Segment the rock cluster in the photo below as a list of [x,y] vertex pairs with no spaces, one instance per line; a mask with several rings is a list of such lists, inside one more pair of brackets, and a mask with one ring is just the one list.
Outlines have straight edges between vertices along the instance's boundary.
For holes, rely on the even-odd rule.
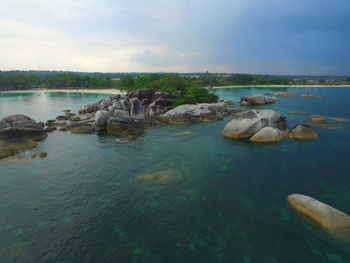
[[269,104],[273,103],[277,101],[277,98],[275,97],[266,96],[263,94],[252,94],[250,95],[244,96],[240,98],[241,104],[242,106],[261,105]]
[[47,135],[43,128],[45,124],[39,123],[27,116],[23,115],[12,115],[4,118],[0,121],[0,158],[8,157],[16,153],[21,150],[32,149],[38,144],[35,142],[45,139]]
[[226,138],[241,139],[250,138],[251,141],[256,142],[275,142],[280,141],[287,137],[300,140],[315,139],[319,136],[317,134],[309,125],[302,124],[295,126],[291,132],[288,131],[286,122],[284,117],[277,112],[272,110],[249,110],[239,114],[238,117],[229,122],[223,129],[222,133]]
[[177,124],[196,122],[208,121],[221,119],[230,112],[227,108],[224,103],[201,103],[199,104],[187,104],[179,106],[161,115],[159,119],[167,123]]

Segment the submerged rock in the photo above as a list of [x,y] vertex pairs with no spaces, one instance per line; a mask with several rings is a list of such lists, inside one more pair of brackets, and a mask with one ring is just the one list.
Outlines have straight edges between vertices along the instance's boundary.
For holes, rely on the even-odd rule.
[[37,155],[41,158],[46,158],[48,154],[46,153],[48,152],[41,152]]
[[283,132],[275,128],[269,127],[264,127],[253,136],[250,139],[250,141],[255,142],[266,143],[271,142],[275,142],[282,141],[285,137]]
[[318,138],[318,134],[317,133],[311,126],[304,124],[300,124],[296,126],[295,126],[292,131],[290,135],[291,137],[295,139],[302,140],[316,139]]
[[160,120],[167,123],[176,124],[196,122],[215,120],[221,119],[225,116],[226,108],[224,104],[220,103],[201,103],[199,104],[187,104],[179,106],[165,113],[160,116]]
[[290,206],[297,212],[302,215],[310,219],[334,238],[342,241],[346,240],[346,241],[350,242],[350,217],[346,214],[336,209],[313,198],[304,195],[298,194],[292,194],[287,197],[287,201]]
[[270,127],[275,128],[281,130],[285,130],[287,127],[286,123],[285,118],[275,111],[271,110],[249,110],[251,111],[246,111],[239,114],[239,117],[234,119],[227,124],[223,130],[222,133],[225,137],[237,139],[249,138],[265,127]]
[[80,134],[87,134],[95,132],[94,126],[93,128],[91,125],[87,124],[86,125],[82,125],[76,126],[71,128],[70,131],[71,133]]

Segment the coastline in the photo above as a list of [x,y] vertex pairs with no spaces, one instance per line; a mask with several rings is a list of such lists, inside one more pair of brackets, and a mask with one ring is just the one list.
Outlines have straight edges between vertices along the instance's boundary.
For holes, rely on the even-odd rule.
[[116,89],[31,89],[29,90],[14,90],[4,91],[0,91],[0,93],[20,93],[39,92],[59,92],[80,93],[86,93],[105,94],[120,94],[124,93],[120,90]]
[[238,86],[214,86],[213,89],[228,88],[245,88],[249,87],[258,88],[283,88],[294,87],[305,88],[312,87],[310,88],[321,87],[319,88],[326,87],[350,87],[350,85],[240,85]]

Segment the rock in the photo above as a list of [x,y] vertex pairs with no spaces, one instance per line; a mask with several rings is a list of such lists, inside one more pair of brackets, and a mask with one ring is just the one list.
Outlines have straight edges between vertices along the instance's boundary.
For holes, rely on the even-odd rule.
[[119,118],[131,118],[128,111],[120,110],[116,110],[118,109],[114,110],[113,116],[118,119]]
[[103,100],[100,104],[99,109],[104,110],[106,109],[113,104],[112,100]]
[[145,110],[141,102],[137,97],[134,97],[129,100],[130,108],[130,116],[135,119],[145,119]]
[[168,108],[166,106],[165,108],[161,106],[157,105],[156,105],[152,103],[152,104],[149,105],[146,110],[146,116],[150,118],[155,118],[167,112]]
[[68,113],[72,111],[68,109],[67,109],[65,110],[61,110],[66,113]]
[[33,159],[34,159],[38,156],[36,154],[32,154],[31,157]]
[[194,132],[190,130],[187,130],[183,131],[175,133],[175,135],[189,135],[194,133]]
[[199,104],[188,104],[182,105],[170,110],[165,113],[161,115],[159,119],[167,123],[177,124],[186,123],[206,121],[222,119],[225,114],[226,110],[225,105],[221,103],[203,103]]
[[288,114],[304,114],[301,112],[289,111]]
[[307,98],[322,98],[322,96],[318,96],[310,94],[304,94],[300,95],[300,97]]
[[291,137],[295,139],[301,140],[316,139],[318,138],[318,134],[317,133],[311,126],[304,124],[300,124],[296,126],[295,126],[292,131],[291,133]]
[[37,155],[41,158],[46,158],[48,154],[46,153],[48,152],[41,152]]
[[280,114],[272,110],[249,110],[251,111],[246,111],[239,114],[239,117],[234,119],[227,124],[223,130],[222,133],[225,137],[237,139],[248,138],[252,136],[263,128],[268,127],[276,128],[280,130],[285,130],[287,127],[285,120]]
[[5,140],[3,141],[10,140],[23,139],[27,140],[38,141],[45,139],[47,136],[46,132],[44,132],[42,126],[32,119],[24,115],[12,115],[2,119],[0,122],[0,140]]
[[85,124],[87,125],[82,125],[76,126],[70,129],[71,134],[72,133],[79,134],[87,134],[95,132],[95,130],[91,125]]
[[139,135],[143,133],[144,131],[135,121],[135,120],[130,117],[121,118],[111,117],[108,121],[107,127],[107,131],[109,134],[120,135]]
[[61,116],[57,116],[56,119],[57,120],[61,121],[64,120],[69,120],[69,116],[65,115],[59,115]]
[[94,103],[86,105],[83,110],[84,113],[88,113],[95,112],[98,110],[100,110],[100,106],[99,102],[94,102]]
[[252,94],[250,95],[241,97],[241,103],[243,102],[247,102],[243,104],[246,106],[248,102],[249,105],[260,105],[269,104],[273,103],[277,101],[277,98],[273,97],[269,97],[262,94]]
[[278,129],[270,127],[265,127],[253,135],[250,139],[250,141],[255,142],[265,143],[272,142],[277,142],[282,141],[285,137],[283,132]]
[[127,96],[129,99],[137,97],[140,101],[141,100],[145,98],[146,98],[150,101],[152,101],[152,98],[155,92],[156,91],[151,89],[147,89],[145,90],[139,90],[133,91],[128,93]]
[[349,122],[350,120],[342,117],[328,117],[328,119],[339,122]]
[[116,143],[120,144],[132,142],[137,140],[138,136],[132,135],[124,137],[123,137],[119,139],[114,140],[116,141]]
[[298,96],[298,95],[285,92],[276,92],[272,93],[265,93],[268,95],[276,96],[287,97]]
[[168,169],[157,171],[152,172],[138,175],[135,179],[139,182],[164,185],[172,183],[180,183],[185,181],[186,179],[185,174],[177,169],[170,169],[172,168]]
[[324,230],[336,238],[350,240],[350,217],[346,214],[336,209],[313,198],[304,195],[298,194],[292,194],[287,197],[287,201],[291,208],[300,214],[310,219]]
[[112,112],[101,110],[100,110],[96,112],[95,117],[95,124],[98,126],[102,127],[106,127],[108,123],[108,119],[113,115]]
[[121,96],[120,94],[115,94],[117,95],[113,95],[109,97],[111,101],[112,99],[112,101],[115,100],[119,100]]
[[43,129],[45,132],[52,132],[58,128],[55,126],[50,126]]

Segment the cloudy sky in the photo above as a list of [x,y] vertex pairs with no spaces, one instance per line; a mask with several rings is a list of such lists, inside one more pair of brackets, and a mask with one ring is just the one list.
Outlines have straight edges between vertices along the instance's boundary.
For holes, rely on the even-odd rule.
[[23,69],[37,69],[39,64],[41,70],[97,71],[104,72],[153,72],[157,71],[176,72],[190,72],[197,71],[284,74],[350,74],[350,0],[166,0],[0,0],[0,70]]

